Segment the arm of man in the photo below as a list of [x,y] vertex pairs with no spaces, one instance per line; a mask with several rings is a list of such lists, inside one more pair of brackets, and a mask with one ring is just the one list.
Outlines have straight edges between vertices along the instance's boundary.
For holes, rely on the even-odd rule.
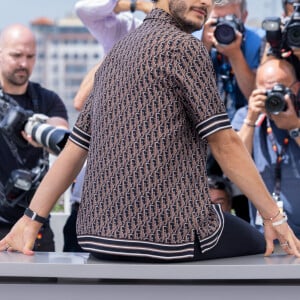
[[[263,182],[252,159],[238,135],[233,129],[225,129],[214,133],[207,137],[208,142],[214,156],[229,179],[236,184],[241,191],[248,197],[260,212],[265,219],[272,218],[278,214],[278,208],[268,191]],[[269,224],[266,224],[265,229],[265,236],[267,244],[266,255],[270,255],[274,249],[274,239],[278,239],[282,242],[288,241],[292,247],[286,251],[293,251],[293,254],[300,257],[300,252],[296,249],[300,249],[300,242],[293,233],[286,222],[278,226],[273,226]]]
[[236,40],[230,44],[225,46],[219,44],[215,40],[216,48],[219,52],[228,57],[228,59],[231,65],[237,81],[238,85],[244,96],[248,99],[250,96],[252,91],[255,87],[255,78],[256,76],[255,71],[250,68],[243,53],[241,49],[241,45],[243,37],[241,33],[237,32],[236,36],[237,36]]
[[73,102],[73,104],[76,110],[80,111],[81,110],[91,91],[93,87],[94,81],[94,77],[97,70],[101,64],[103,60],[102,60],[92,68],[87,74],[82,81],[78,91],[75,96]]
[[[248,106],[247,113],[245,117],[242,121],[243,123],[241,127],[234,129],[238,129],[238,134],[242,140],[246,147],[249,153],[252,154],[253,148],[253,143],[254,133],[257,121],[260,116],[263,117],[265,113],[265,109],[266,91],[261,89],[255,89],[251,94],[248,102]],[[245,113],[244,108],[237,111],[232,121],[233,127],[236,122],[236,120],[240,118],[241,110]]]
[[90,32],[104,48],[104,52],[106,53],[112,48],[114,44],[127,34],[138,27],[143,21],[137,18],[136,18],[130,13],[125,13],[115,14],[114,9],[117,4],[118,0],[79,0],[75,5],[75,11],[77,15]]
[[[87,151],[70,141],[69,141],[48,172],[42,181],[30,204],[30,209],[39,215],[46,218],[49,214],[54,205],[60,196],[71,184],[83,166],[87,155]],[[20,251],[28,255],[32,255],[33,253],[32,249],[39,230],[42,224],[24,215],[15,225],[9,234],[0,241],[0,252],[7,249]]]
[[[139,1],[139,0],[135,2],[135,11],[141,11],[145,13],[146,14],[150,12],[151,11],[153,7],[153,3],[148,1]],[[131,0],[119,0],[116,5],[114,9],[114,12],[117,14],[121,12],[130,11],[132,2]]]
[[[287,108],[286,110],[281,112],[277,115],[272,115],[270,116],[275,123],[278,128],[290,131],[290,130],[295,129],[299,129],[300,127],[300,120],[290,97],[286,95],[285,100],[287,104]],[[300,137],[296,137],[298,138],[294,138],[295,142],[300,146]]]

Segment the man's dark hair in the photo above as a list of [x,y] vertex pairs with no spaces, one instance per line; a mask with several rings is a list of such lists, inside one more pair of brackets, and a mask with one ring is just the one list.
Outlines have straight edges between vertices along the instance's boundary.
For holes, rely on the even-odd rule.
[[221,176],[210,175],[209,177],[208,175],[208,185],[210,189],[213,189],[224,190],[229,197],[229,199],[232,199],[232,191],[231,184],[229,180]]

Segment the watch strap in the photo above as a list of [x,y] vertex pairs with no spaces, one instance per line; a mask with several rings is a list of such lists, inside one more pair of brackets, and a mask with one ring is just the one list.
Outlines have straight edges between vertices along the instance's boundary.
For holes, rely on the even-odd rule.
[[26,208],[25,213],[24,211],[24,215],[25,215],[30,218],[30,219],[38,222],[42,224],[45,224],[46,223],[48,219],[40,216],[35,212],[30,209],[31,208]]
[[132,13],[134,13],[136,9],[136,1],[138,0],[131,0],[130,7],[131,14]]

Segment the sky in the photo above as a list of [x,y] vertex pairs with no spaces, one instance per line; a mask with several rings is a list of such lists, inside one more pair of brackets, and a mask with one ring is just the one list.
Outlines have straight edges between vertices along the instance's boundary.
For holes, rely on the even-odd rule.
[[25,25],[29,25],[31,21],[40,17],[46,17],[55,21],[59,19],[64,17],[69,14],[74,13],[74,6],[77,0],[7,0],[5,1],[1,1],[0,29],[13,23],[20,23]]
[[[74,6],[77,0],[8,0],[4,1],[1,1],[0,29],[13,23],[21,23],[28,26],[32,20],[41,17],[46,17],[55,21],[68,15],[74,12]],[[248,5],[249,15],[248,20],[250,21],[254,18],[262,19],[267,16],[277,16],[281,11],[281,0],[247,0]]]

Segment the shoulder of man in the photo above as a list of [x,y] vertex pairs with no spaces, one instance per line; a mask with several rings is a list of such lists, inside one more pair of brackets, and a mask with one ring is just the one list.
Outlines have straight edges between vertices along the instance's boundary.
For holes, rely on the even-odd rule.
[[248,39],[252,42],[259,43],[264,39],[265,35],[265,31],[263,29],[257,28],[246,26],[245,25],[245,29],[246,39]]
[[49,116],[60,116],[66,119],[68,119],[66,106],[65,105],[63,101],[58,94],[53,91],[43,87],[41,84],[34,82],[29,81],[29,85],[28,88],[28,92],[31,98],[37,100],[39,109],[40,112],[48,115]]
[[40,84],[36,82],[31,82],[30,80],[28,89],[30,97],[34,98],[41,99],[45,97],[53,97],[61,99],[58,94],[53,91],[48,89],[44,87]]

